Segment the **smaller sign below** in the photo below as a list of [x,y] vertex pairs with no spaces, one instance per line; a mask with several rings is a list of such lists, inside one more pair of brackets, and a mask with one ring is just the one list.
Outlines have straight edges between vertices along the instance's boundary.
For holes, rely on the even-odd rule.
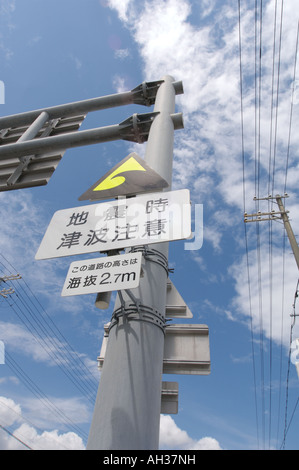
[[177,414],[178,412],[178,383],[176,382],[164,382],[163,380],[162,384],[161,403],[161,413],[164,414]]
[[[210,346],[209,337],[209,329],[207,325],[197,324],[172,324],[166,326],[165,331],[164,353],[163,364],[163,374],[176,374],[199,375],[209,375],[211,371]],[[99,371],[103,368],[105,356],[109,339],[109,328],[111,324],[106,324],[104,328],[104,335],[100,355],[97,359]]]
[[142,252],[130,253],[87,260],[82,260],[71,263],[66,278],[61,295],[66,296],[78,295],[129,289],[138,287],[140,281],[141,263]]
[[166,306],[165,310],[166,318],[194,318],[192,313],[183,299],[172,282],[168,278],[167,285],[167,289]]
[[166,327],[165,332],[163,371],[164,374],[177,374],[200,375],[209,375],[211,363],[210,358],[209,331],[208,326],[199,324],[171,324]]

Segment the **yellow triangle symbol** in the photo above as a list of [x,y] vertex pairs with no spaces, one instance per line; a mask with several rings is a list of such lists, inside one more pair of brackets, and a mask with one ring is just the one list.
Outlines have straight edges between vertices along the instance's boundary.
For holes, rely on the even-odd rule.
[[146,169],[141,166],[133,157],[131,157],[114,171],[103,181],[97,186],[92,191],[100,191],[114,188],[124,183],[126,179],[124,176],[116,176],[120,174],[120,173],[132,171],[146,171]]

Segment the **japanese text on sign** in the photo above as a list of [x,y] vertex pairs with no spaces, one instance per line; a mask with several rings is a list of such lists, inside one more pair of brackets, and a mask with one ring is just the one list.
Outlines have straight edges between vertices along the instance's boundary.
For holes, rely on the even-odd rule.
[[189,191],[182,190],[165,193],[159,193],[139,196],[135,198],[123,199],[114,202],[104,203],[59,211],[54,215],[37,254],[35,258],[40,259],[116,249],[120,249],[141,244],[155,243],[163,241],[176,240],[191,237],[191,215]]
[[141,265],[141,253],[128,253],[126,254],[99,258],[91,260],[77,261],[71,264],[66,278],[62,292],[62,296],[76,295],[103,292],[124,289],[134,288],[139,285]]

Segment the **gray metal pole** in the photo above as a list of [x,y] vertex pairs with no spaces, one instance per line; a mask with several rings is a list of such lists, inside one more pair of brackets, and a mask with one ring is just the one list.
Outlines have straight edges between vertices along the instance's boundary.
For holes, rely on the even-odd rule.
[[0,146],[0,160],[4,160],[8,158],[17,158],[29,155],[51,152],[88,145],[122,139],[121,130],[120,125],[114,125],[76,132],[72,132],[64,134],[42,138],[38,138],[30,140],[21,140],[15,143]]
[[126,92],[89,99],[41,109],[30,111],[13,115],[2,117],[0,119],[0,128],[2,129],[8,127],[17,127],[27,125],[34,121],[42,112],[47,112],[49,119],[54,119],[69,116],[74,116],[100,110],[126,105],[134,103],[134,97],[131,91]]
[[[110,326],[109,338],[87,445],[87,450],[118,450],[123,449],[131,450],[158,449],[161,402],[161,388],[164,348],[164,333],[166,294],[168,271],[168,242],[155,245],[155,256],[159,259],[159,263],[147,259],[145,246],[136,248],[144,251],[144,276],[141,280],[139,287],[129,292],[118,293]],[[157,93],[154,111],[159,113],[152,124],[149,134],[145,159],[157,172],[171,184],[174,134],[174,125],[171,116],[175,107],[175,90],[172,77],[166,76]]]
[[284,223],[284,226],[286,230],[292,250],[297,264],[298,270],[299,268],[299,249],[298,244],[289,221],[289,218],[285,210],[284,203],[283,205],[281,196],[277,195],[275,197],[280,210],[282,219]]

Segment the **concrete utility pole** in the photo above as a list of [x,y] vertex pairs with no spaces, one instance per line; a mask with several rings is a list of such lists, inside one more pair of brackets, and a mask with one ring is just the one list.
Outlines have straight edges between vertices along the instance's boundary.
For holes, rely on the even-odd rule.
[[[143,267],[144,275],[138,288],[118,293],[110,325],[109,338],[87,445],[87,450],[158,449],[161,402],[161,391],[164,345],[165,312],[168,271],[168,242],[155,244],[155,256],[145,259]],[[159,113],[155,118],[150,129],[146,151],[145,161],[171,185],[172,177],[173,146],[175,125],[171,116],[175,110],[175,91],[173,77],[165,76],[157,93],[154,111]],[[147,247],[137,247],[145,253]]]
[[282,197],[278,195],[276,196],[275,196],[279,209],[281,213],[281,217],[283,221],[289,240],[298,268],[299,270],[299,247],[291,226],[288,215],[282,202]]
[[282,220],[293,252],[298,269],[299,269],[299,249],[298,244],[290,223],[288,215],[287,215],[289,211],[286,211],[283,203],[281,198],[285,198],[289,197],[286,193],[284,196],[278,195],[274,197],[270,195],[270,196],[263,198],[254,198],[254,200],[271,200],[275,199],[279,207],[279,211],[263,212],[259,211],[258,213],[250,214],[245,212],[244,217],[244,223],[253,222],[257,222],[273,220]]

